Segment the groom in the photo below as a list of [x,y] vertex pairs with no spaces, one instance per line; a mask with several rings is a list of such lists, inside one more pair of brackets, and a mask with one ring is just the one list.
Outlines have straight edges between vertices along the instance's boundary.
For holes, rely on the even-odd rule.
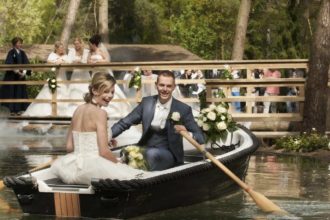
[[[141,102],[132,112],[112,126],[112,134],[114,138],[121,134],[125,130],[129,129],[131,125],[142,123],[143,133],[138,145],[146,147],[145,156],[151,170],[164,170],[183,163],[184,152],[183,151],[183,143],[182,136],[178,133],[181,131],[189,131],[195,140],[202,144],[204,143],[204,137],[202,132],[196,123],[193,117],[191,107],[179,101],[172,97],[172,94],[175,88],[175,75],[170,71],[163,71],[159,73],[156,83],[158,94],[159,95],[144,97]],[[182,125],[174,125],[168,118],[173,112],[178,112],[180,115],[180,121]]]

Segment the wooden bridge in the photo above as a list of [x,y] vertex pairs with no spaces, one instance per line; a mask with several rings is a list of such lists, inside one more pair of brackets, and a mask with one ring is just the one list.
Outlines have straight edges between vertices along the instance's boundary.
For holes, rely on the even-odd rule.
[[[114,73],[128,71],[133,71],[137,66],[144,70],[180,70],[184,69],[201,70],[207,70],[211,71],[214,69],[223,70],[225,64],[229,65],[232,69],[239,70],[243,73],[240,79],[227,80],[225,79],[199,79],[187,80],[177,79],[176,84],[205,84],[207,93],[207,102],[237,102],[246,103],[244,112],[237,113],[230,107],[230,111],[234,119],[239,122],[251,122],[253,126],[259,124],[259,127],[255,133],[261,137],[271,137],[280,136],[293,133],[288,131],[286,126],[282,129],[279,125],[287,125],[293,122],[298,123],[302,121],[303,117],[303,113],[305,82],[305,78],[298,78],[256,79],[251,76],[254,69],[261,69],[268,68],[280,70],[298,69],[305,69],[307,73],[307,59],[299,59],[297,60],[259,60],[237,61],[179,61],[175,62],[171,61],[155,62],[113,62],[105,64],[63,64],[59,65],[47,64],[13,65],[0,65],[0,71],[20,69],[28,69],[34,72],[48,72],[52,70],[57,74],[61,71],[72,71],[75,69],[82,69],[88,71],[98,71],[111,69]],[[9,120],[70,120],[70,117],[62,117],[57,114],[57,104],[61,102],[74,103],[84,101],[77,99],[58,99],[56,91],[50,99],[0,99],[0,103],[10,102],[49,103],[52,105],[52,114],[46,117],[9,116]],[[285,112],[267,113],[257,113],[255,103],[268,101],[273,102],[294,102],[299,104],[299,112],[289,113]],[[255,96],[252,91],[257,87],[268,87],[266,86],[287,87],[297,87],[299,92],[296,96],[278,95],[280,96]],[[29,86],[44,85],[48,81],[28,81],[0,81],[0,85],[17,84],[25,84]],[[140,101],[142,96],[139,90],[133,98],[121,99],[114,99],[113,102],[127,102],[136,103]],[[231,90],[234,87],[244,88],[245,94],[240,96],[231,96]],[[58,80],[57,84],[88,83],[86,80]],[[181,98],[178,99],[186,103],[193,103],[198,104],[200,100],[196,97]],[[225,98],[216,97],[213,91],[220,89],[225,93]],[[147,84],[154,83],[152,80],[142,80],[143,85]],[[122,80],[117,80],[117,84],[126,84],[129,82]],[[271,124],[270,128],[266,125]]]

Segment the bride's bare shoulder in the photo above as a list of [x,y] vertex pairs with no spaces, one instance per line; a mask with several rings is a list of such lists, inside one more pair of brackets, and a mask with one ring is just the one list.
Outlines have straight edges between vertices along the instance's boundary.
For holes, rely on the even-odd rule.
[[92,116],[93,117],[99,117],[103,118],[106,117],[107,114],[105,110],[98,107],[94,105],[86,104],[84,105],[82,105],[77,108],[77,111],[83,112],[83,114],[87,114]]

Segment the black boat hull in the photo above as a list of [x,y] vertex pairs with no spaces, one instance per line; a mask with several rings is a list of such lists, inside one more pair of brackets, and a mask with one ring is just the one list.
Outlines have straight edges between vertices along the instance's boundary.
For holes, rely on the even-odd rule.
[[[106,190],[98,191],[94,194],[80,194],[79,196],[81,215],[85,217],[124,218],[132,217],[153,212],[182,206],[186,206],[197,203],[229,195],[237,190],[238,186],[231,179],[215,166],[212,166],[212,168],[186,176],[167,181],[162,184],[157,184],[137,190],[124,192],[115,192]],[[41,193],[36,189],[26,187],[15,189],[14,190],[21,207],[24,213],[50,215],[56,215],[54,193]],[[242,179],[244,179],[248,165],[249,157],[244,157],[226,164],[226,166]]]
[[[66,185],[62,188],[57,188],[56,184],[47,186],[54,191],[46,191],[40,192],[34,183],[30,183],[14,185],[7,183],[6,185],[14,190],[15,194],[24,213],[43,215],[58,215],[60,209],[68,209],[60,212],[66,216],[76,216],[106,218],[127,218],[158,211],[190,205],[213,199],[224,197],[238,190],[238,185],[221,170],[211,162],[201,160],[197,162],[184,165],[178,169],[154,177],[143,179],[123,181],[109,180],[92,180],[93,193],[81,193],[73,188],[66,190]],[[250,155],[258,148],[259,143],[255,136],[245,128],[240,128],[247,133],[250,140],[248,146],[238,150],[221,155],[219,160],[237,176],[244,180],[247,172]],[[70,213],[75,208],[59,207],[56,197],[59,194],[73,195],[72,198],[76,198],[76,205],[79,209],[79,214]],[[217,152],[210,152],[214,154]]]

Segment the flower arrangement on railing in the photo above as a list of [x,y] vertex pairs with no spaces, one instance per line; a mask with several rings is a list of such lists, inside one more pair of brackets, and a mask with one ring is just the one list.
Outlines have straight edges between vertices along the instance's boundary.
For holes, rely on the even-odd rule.
[[[207,100],[206,97],[206,90],[202,91],[199,95],[200,109],[207,108],[208,104],[206,101]],[[212,92],[212,97],[217,98],[224,98],[226,97],[222,89],[218,89],[213,91]],[[222,102],[222,103],[227,109],[229,108],[229,104],[225,102]]]
[[234,78],[233,77],[231,73],[231,68],[230,66],[226,64],[225,66],[224,64],[224,69],[221,75],[221,79],[225,79],[229,80]]
[[137,91],[138,90],[141,88],[142,82],[142,76],[141,78],[142,73],[141,69],[138,67],[137,66],[134,70],[133,76],[130,81],[129,84],[129,88],[130,88],[134,87]]
[[57,81],[55,77],[52,77],[47,79],[49,90],[50,88],[51,93],[52,93],[54,94],[56,90],[59,86],[57,85]]
[[229,132],[233,132],[237,129],[237,125],[235,121],[233,121],[231,114],[228,113],[228,105],[224,103],[220,103],[216,105],[214,104],[209,105],[209,107],[205,108],[202,109],[198,117],[197,118],[197,122],[198,126],[202,129],[206,136],[206,141],[208,142],[215,143],[215,142],[220,140],[225,141]]
[[136,169],[148,170],[147,162],[146,161],[144,158],[143,153],[143,148],[133,145],[131,145],[126,147],[121,150],[121,158],[124,163],[128,164],[128,166],[129,166]]

